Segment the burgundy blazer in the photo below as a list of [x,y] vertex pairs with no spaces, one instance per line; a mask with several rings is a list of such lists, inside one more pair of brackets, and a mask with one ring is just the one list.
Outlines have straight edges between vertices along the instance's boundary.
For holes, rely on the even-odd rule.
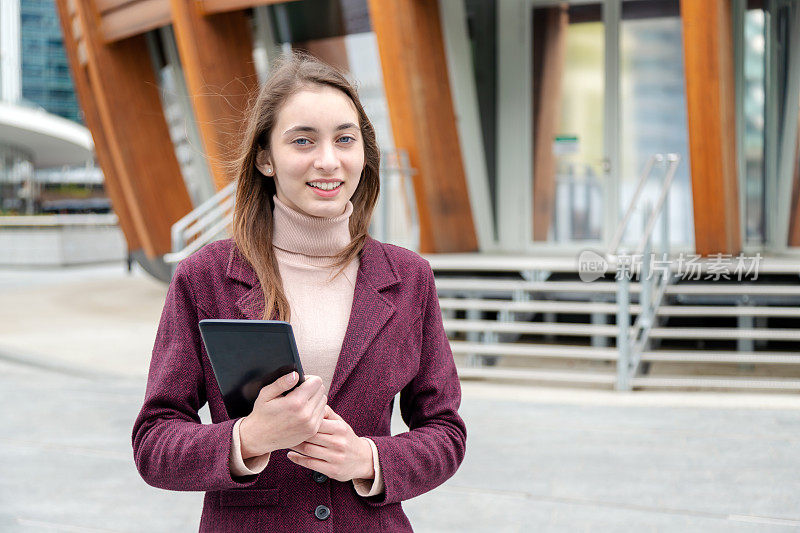
[[[228,461],[234,420],[229,419],[198,330],[198,321],[205,318],[260,319],[264,308],[261,286],[252,268],[243,260],[230,239],[210,243],[178,265],[170,284],[155,341],[143,406],[131,433],[137,470],[148,484],[164,489],[206,492],[199,531],[213,532],[246,531],[295,532],[412,531],[400,502],[435,488],[454,474],[465,456],[466,427],[458,412],[462,391],[444,328],[430,264],[413,252],[369,238],[361,254],[351,314],[328,395],[328,404],[349,423],[357,435],[371,438],[376,444],[386,492],[366,499],[356,494],[353,484],[328,479],[288,460],[284,451],[274,451],[266,468],[258,475],[232,478]],[[399,393],[402,418],[411,430],[391,437],[390,422],[394,396]],[[201,424],[197,411],[208,401],[212,424]]]

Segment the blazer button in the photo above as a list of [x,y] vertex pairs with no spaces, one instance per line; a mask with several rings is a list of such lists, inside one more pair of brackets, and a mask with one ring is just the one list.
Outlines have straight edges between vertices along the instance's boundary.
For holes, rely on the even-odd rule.
[[328,480],[328,476],[325,475],[319,472],[314,472],[313,475],[313,480],[316,482],[321,484],[324,483]]
[[319,520],[323,520],[327,519],[330,515],[330,511],[329,508],[323,505],[319,505],[315,510],[315,515]]

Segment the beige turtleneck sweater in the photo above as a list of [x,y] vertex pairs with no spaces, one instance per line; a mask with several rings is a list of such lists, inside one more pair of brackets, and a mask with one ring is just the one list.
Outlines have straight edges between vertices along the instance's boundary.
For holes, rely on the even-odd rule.
[[[348,201],[344,213],[335,217],[325,218],[315,217],[293,210],[273,195],[275,207],[273,211],[273,244],[285,293],[291,309],[290,320],[305,374],[319,376],[322,380],[325,393],[328,393],[351,313],[356,277],[360,262],[357,257],[347,265],[339,276],[333,277],[340,268],[332,268],[334,256],[350,242],[349,220],[353,210],[353,203]],[[242,460],[239,431],[240,420],[234,425],[230,463],[231,473],[236,476],[257,474],[264,470],[269,460],[269,454]],[[372,440],[365,438],[372,448],[375,479],[354,479],[353,483],[358,494],[365,497],[380,494],[384,489],[376,446]]]

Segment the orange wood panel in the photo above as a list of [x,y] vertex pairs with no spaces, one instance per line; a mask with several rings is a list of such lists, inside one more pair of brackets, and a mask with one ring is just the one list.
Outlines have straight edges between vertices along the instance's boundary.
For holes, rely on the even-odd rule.
[[177,42],[189,94],[215,185],[219,190],[228,184],[231,178],[227,165],[239,139],[239,132],[248,101],[258,90],[258,82],[252,58],[252,44],[250,27],[244,12],[238,11],[213,15],[204,15],[198,2],[191,0],[171,0],[172,17]]
[[90,0],[68,0],[75,5],[75,11],[83,30],[83,46],[86,56],[86,77],[105,141],[111,162],[100,160],[104,173],[117,179],[143,250],[151,258],[158,257],[171,250],[170,233],[172,224],[191,209],[191,202],[182,178],[164,117],[158,92],[158,85],[143,35],[105,45],[100,31],[99,16]]
[[345,40],[345,37],[331,37],[333,38],[317,39],[308,41],[292,43],[292,48],[296,50],[302,50],[323,61],[330,65],[335,67],[344,72],[349,72],[350,69]]
[[114,9],[118,9],[125,5],[132,4],[139,2],[141,0],[95,0],[95,7],[96,11],[102,15],[106,12]]
[[64,46],[71,69],[76,93],[84,116],[84,122],[92,134],[96,156],[104,175],[104,187],[117,217],[120,228],[126,239],[128,250],[133,251],[141,249],[141,242],[132,219],[132,215],[120,183],[120,179],[115,170],[111,153],[92,92],[85,64],[78,58],[78,42],[83,34],[79,19],[67,13],[66,0],[55,0],[58,11],[64,38]]
[[683,28],[686,89],[696,252],[703,255],[722,253],[738,254],[741,250],[740,222],[737,178],[733,48],[731,0],[682,0],[680,4]]
[[100,16],[101,33],[105,42],[108,43],[144,33],[150,30],[170,24],[169,0],[138,0],[120,5],[104,12]]
[[795,162],[793,174],[793,190],[792,194],[790,220],[788,245],[794,247],[800,246],[800,114],[798,117],[798,132],[794,160]]
[[551,224],[554,210],[556,186],[556,158],[553,152],[553,142],[558,130],[561,114],[563,73],[566,54],[566,29],[569,21],[566,5],[543,9],[541,23],[534,26],[534,57],[533,108],[534,112],[533,181],[533,240],[546,242]]
[[294,0],[199,0],[202,5],[202,11],[207,14],[217,13],[240,10],[252,7],[281,3]]
[[455,113],[450,90],[444,46],[437,1],[427,0],[368,0],[372,24],[377,37],[385,89],[396,147],[408,151],[411,164],[419,172],[413,177],[420,223],[420,246],[422,253],[475,251],[478,247],[460,149]]

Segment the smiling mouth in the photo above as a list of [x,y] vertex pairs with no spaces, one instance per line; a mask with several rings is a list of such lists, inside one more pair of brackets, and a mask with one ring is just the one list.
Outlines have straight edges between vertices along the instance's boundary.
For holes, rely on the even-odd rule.
[[[329,182],[328,183],[320,182],[307,182],[307,185],[313,188],[325,191],[335,190],[342,186],[344,182],[339,182],[334,185],[333,183]],[[317,185],[313,184],[317,183]]]

